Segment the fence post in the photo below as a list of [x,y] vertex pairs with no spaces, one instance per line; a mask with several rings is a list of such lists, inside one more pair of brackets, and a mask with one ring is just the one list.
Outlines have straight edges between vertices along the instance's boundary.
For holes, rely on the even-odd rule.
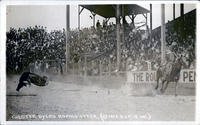
[[84,58],[85,63],[84,70],[84,76],[86,79],[87,73],[87,56],[85,54],[85,60]]
[[75,69],[74,68],[75,68],[74,64],[75,66],[75,62],[73,62],[73,80],[75,81]]
[[109,76],[111,76],[111,61],[109,57]]
[[102,68],[101,59],[99,62],[99,72],[101,78],[102,76]]
[[77,76],[80,75],[80,62],[78,60],[77,69]]
[[127,59],[126,62],[126,73],[125,74],[126,76],[125,77],[127,82],[128,71],[129,69],[128,70],[129,63],[129,59]]
[[145,62],[147,63],[148,71],[151,71],[152,70],[151,63],[150,61]]

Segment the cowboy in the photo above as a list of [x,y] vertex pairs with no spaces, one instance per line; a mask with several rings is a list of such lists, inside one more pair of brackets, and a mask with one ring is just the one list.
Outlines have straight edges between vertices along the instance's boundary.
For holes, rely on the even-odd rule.
[[172,71],[173,67],[174,64],[176,60],[176,56],[175,52],[172,51],[176,48],[176,44],[177,45],[174,41],[169,48],[169,50],[167,50],[166,57],[166,59],[163,65],[163,71],[165,71],[167,72],[164,72],[163,77],[167,79],[170,79],[170,75]]

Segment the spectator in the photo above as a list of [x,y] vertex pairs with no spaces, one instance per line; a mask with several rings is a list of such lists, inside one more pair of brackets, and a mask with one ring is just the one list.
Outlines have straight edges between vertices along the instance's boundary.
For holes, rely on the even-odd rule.
[[101,25],[99,21],[100,20],[97,20],[96,27],[98,29],[100,29]]

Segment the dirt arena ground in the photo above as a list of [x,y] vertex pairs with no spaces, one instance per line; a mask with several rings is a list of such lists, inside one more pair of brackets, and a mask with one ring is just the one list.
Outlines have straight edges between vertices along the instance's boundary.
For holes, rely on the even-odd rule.
[[10,121],[48,121],[61,121],[65,120],[76,121],[127,121],[191,121],[195,120],[195,89],[194,85],[187,84],[178,86],[178,96],[174,97],[173,84],[169,85],[166,93],[162,95],[153,89],[154,85],[138,85],[140,84],[132,85],[127,85],[124,78],[114,76],[109,78],[103,77],[102,78],[96,77],[90,77],[86,78],[72,75],[58,76],[51,75],[49,85],[44,87],[40,87],[33,85],[30,87],[23,87],[20,92],[16,92],[16,87],[18,83],[19,76],[15,75],[11,76],[7,76],[7,120]]

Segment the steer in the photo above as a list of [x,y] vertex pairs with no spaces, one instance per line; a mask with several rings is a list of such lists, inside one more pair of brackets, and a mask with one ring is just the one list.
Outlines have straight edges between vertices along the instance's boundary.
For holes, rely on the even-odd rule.
[[23,72],[21,76],[20,75],[19,83],[16,89],[16,91],[20,91],[20,89],[24,86],[26,87],[28,84],[30,87],[31,83],[37,86],[44,86],[48,85],[47,78],[46,76],[41,76],[34,73],[27,72]]

